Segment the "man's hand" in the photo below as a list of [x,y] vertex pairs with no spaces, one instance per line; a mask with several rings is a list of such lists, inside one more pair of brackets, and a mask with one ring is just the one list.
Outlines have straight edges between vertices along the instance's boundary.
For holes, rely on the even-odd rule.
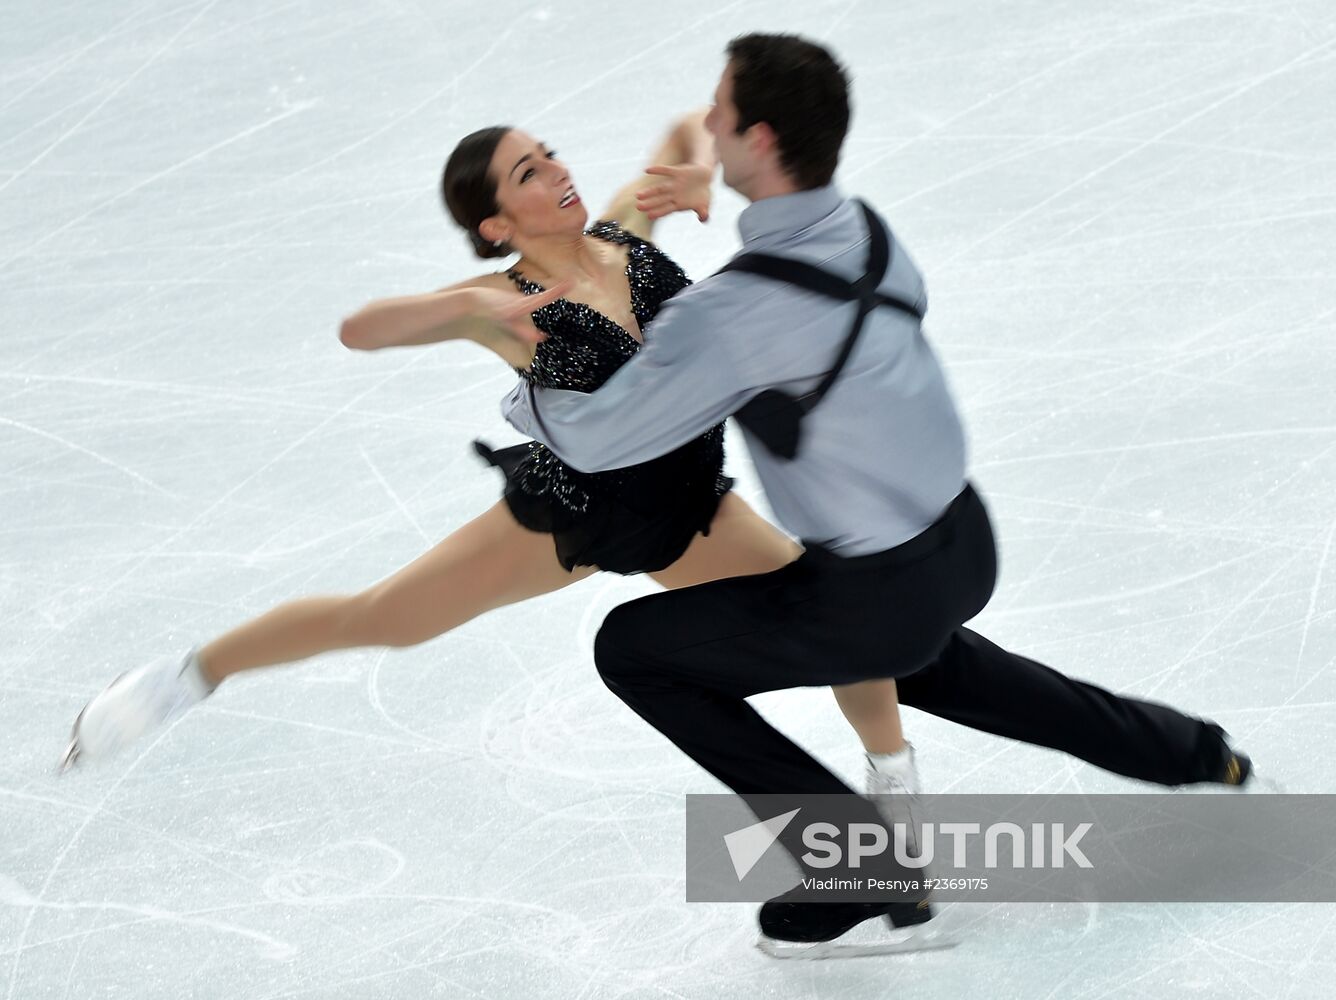
[[694,211],[701,223],[708,221],[711,196],[712,169],[701,164],[690,163],[674,166],[661,165],[648,167],[645,173],[665,178],[662,182],[640,189],[636,194],[636,208],[652,220],[656,220],[678,211]]

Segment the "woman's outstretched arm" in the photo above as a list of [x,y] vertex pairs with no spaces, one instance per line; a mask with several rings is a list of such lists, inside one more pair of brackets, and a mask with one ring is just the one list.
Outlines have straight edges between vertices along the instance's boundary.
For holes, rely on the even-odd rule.
[[457,339],[469,339],[488,347],[514,367],[525,368],[532,359],[534,345],[543,338],[531,320],[531,313],[565,294],[570,288],[565,282],[537,295],[526,296],[507,286],[504,279],[491,274],[430,293],[382,299],[371,302],[343,321],[339,338],[346,347],[359,350],[375,350],[391,347],[424,345]]
[[358,350],[376,350],[393,346],[412,346],[470,337],[480,310],[476,299],[481,278],[429,293],[373,300],[342,321],[339,340],[347,347]]

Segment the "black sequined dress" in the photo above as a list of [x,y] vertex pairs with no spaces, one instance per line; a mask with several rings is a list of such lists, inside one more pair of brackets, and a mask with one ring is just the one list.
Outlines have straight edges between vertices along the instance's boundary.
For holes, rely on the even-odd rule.
[[[559,562],[568,570],[584,564],[623,574],[661,570],[679,558],[697,533],[706,534],[721,499],[733,484],[723,473],[723,424],[667,454],[636,466],[587,474],[569,467],[544,445],[532,442],[495,451],[482,442],[474,442],[478,453],[506,476],[505,499],[516,519],[527,529],[553,534]],[[537,386],[588,392],[596,390],[641,347],[638,341],[615,322],[587,305],[560,299],[534,312],[534,324],[548,336],[537,348],[529,369],[518,373]],[[627,273],[633,313],[643,331],[665,301],[690,283],[683,271],[654,245],[623,230],[614,222],[602,221],[586,230],[591,236],[628,247]],[[538,294],[543,288],[513,270],[507,274],[524,294]]]

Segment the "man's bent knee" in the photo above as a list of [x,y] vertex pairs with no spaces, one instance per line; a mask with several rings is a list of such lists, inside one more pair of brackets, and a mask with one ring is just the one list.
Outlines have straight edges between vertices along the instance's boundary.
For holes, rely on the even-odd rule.
[[645,611],[640,601],[633,601],[614,608],[607,616],[595,637],[594,648],[595,663],[600,675],[609,686],[628,679],[634,674],[641,674],[653,652],[652,642]]

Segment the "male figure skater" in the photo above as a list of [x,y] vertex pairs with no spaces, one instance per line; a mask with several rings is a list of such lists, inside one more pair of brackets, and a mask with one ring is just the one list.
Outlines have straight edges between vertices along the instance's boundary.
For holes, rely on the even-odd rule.
[[[963,626],[991,597],[997,570],[988,512],[966,480],[964,434],[942,372],[919,327],[925,290],[917,269],[875,218],[830,185],[850,116],[846,76],[829,52],[798,37],[754,34],[733,40],[708,120],[726,183],[752,202],[738,220],[745,252],[732,266],[676,295],[646,331],[644,347],[594,394],[517,386],[504,405],[508,421],[581,471],[625,467],[667,452],[731,414],[739,418],[769,501],[783,526],[804,540],[806,553],[778,572],[647,596],[613,610],[596,636],[595,663],[612,692],[736,793],[852,793],[839,779],[759,716],[743,699],[761,691],[896,678],[901,702],[975,728],[1066,752],[1114,772],[1166,785],[1247,781],[1250,761],[1227,745],[1220,727],[1164,706],[1120,697],[1004,650]],[[900,926],[916,920],[890,904],[779,901],[761,907],[762,931],[773,939],[828,942],[864,919],[885,914]],[[802,274],[804,263],[827,272],[824,282]]]

